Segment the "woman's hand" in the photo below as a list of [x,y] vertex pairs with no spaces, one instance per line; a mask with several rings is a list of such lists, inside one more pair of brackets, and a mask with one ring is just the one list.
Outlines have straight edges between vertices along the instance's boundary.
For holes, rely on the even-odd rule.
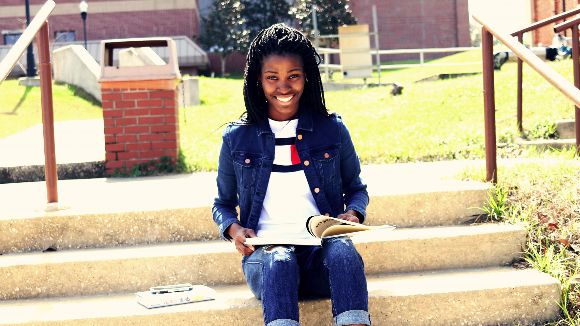
[[344,213],[337,216],[338,219],[341,219],[346,220],[352,222],[359,223],[359,220],[357,216],[356,217],[356,212],[353,210],[349,210]]
[[248,256],[255,250],[253,246],[244,244],[246,238],[256,237],[254,230],[242,227],[240,224],[234,223],[227,230],[228,234],[233,241],[238,252],[245,256]]

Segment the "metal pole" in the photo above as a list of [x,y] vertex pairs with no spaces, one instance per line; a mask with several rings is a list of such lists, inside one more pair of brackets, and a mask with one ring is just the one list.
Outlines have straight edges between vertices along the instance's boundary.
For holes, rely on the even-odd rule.
[[497,169],[496,146],[495,113],[494,82],[493,53],[493,36],[484,26],[482,29],[482,50],[484,93],[484,111],[485,133],[486,168],[486,180],[497,184]]
[[86,23],[87,13],[82,11],[81,16],[83,24],[83,28],[84,44],[85,49],[87,49],[87,36]]
[[312,18],[313,26],[314,40],[314,44],[315,48],[318,48],[319,46],[319,34],[317,20],[317,12],[316,14],[317,7],[318,6],[314,5],[312,7]]
[[54,132],[53,102],[52,97],[52,87],[51,68],[49,44],[49,34],[48,23],[45,22],[37,35],[37,43],[39,58],[39,67],[40,77],[41,95],[42,117],[44,140],[45,168],[45,176],[47,191],[47,203],[58,203],[57,178],[57,171],[55,151]]
[[[580,64],[579,60],[580,56],[579,34],[578,25],[574,25],[572,28],[572,59],[573,63],[574,83],[577,88],[580,88]],[[575,123],[576,145],[576,154],[579,155],[580,153],[580,108],[577,106],[575,106]]]
[[376,5],[373,4],[372,8],[373,24],[374,36],[376,55],[376,60],[378,76],[378,84],[381,85],[381,71],[380,48],[379,41],[378,22],[376,6]]
[[[522,107],[523,103],[523,91],[522,87],[523,83],[523,61],[518,56],[517,63],[518,61],[517,72],[517,124],[518,130],[522,135],[523,131],[523,111]],[[517,35],[519,42],[523,44],[523,34],[521,33]]]
[[[26,71],[27,77],[32,77],[36,76],[35,59],[34,60],[33,47],[31,43],[27,48],[27,69]],[[30,9],[29,0],[25,0],[25,6],[26,26],[28,27],[30,23]]]

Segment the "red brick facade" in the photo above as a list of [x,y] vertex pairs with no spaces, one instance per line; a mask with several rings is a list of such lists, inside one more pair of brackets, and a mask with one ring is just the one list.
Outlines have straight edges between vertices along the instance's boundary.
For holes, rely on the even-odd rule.
[[[532,4],[532,20],[536,22],[563,12],[564,11],[568,11],[576,7],[580,2],[579,0],[531,0]],[[547,46],[551,45],[554,34],[553,29],[555,24],[551,24],[532,32],[533,42],[534,45]],[[570,32],[568,32],[568,36],[570,36]]]
[[179,146],[178,110],[176,106],[178,93],[174,90],[103,88],[102,93],[102,102],[104,123],[106,161],[106,170],[108,174],[118,172],[130,172],[134,165],[145,164],[156,161],[165,156],[170,158],[173,163],[177,161]]
[[[100,1],[92,0],[89,3],[89,10],[87,22],[87,40],[97,40],[118,38],[141,37],[172,36],[184,35],[195,40],[199,35],[199,16],[196,9],[148,10],[143,10],[119,12],[91,12],[91,7]],[[76,40],[83,40],[83,28],[80,13],[62,14],[55,10],[49,19],[52,39],[56,32],[69,31],[75,31]],[[22,15],[14,17],[0,17],[0,31],[9,31],[22,30],[25,15],[23,1],[19,0],[4,0],[0,6],[0,10],[5,6],[22,6]],[[57,0],[57,6],[67,3],[79,4],[79,0]],[[44,0],[31,0],[31,5],[44,3]],[[0,45],[4,45],[4,38],[0,36]],[[127,1],[118,1],[121,7]]]
[[403,1],[387,0],[351,0],[352,10],[359,23],[369,25],[372,31],[372,5],[376,5],[381,49],[401,49],[459,47],[470,46],[468,0],[440,0],[434,1],[412,0]]

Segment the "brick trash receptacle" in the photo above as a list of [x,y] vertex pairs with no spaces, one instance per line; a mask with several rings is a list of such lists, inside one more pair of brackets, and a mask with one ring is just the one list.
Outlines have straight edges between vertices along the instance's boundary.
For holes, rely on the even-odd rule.
[[[130,173],[136,165],[149,165],[153,166],[165,157],[169,158],[170,164],[175,164],[178,158],[179,146],[179,131],[177,89],[180,78],[174,41],[168,38],[107,40],[101,42],[101,83],[106,155],[106,170],[108,174],[121,173]],[[119,50],[134,47],[167,47],[168,59],[165,65],[123,66],[118,57]]]

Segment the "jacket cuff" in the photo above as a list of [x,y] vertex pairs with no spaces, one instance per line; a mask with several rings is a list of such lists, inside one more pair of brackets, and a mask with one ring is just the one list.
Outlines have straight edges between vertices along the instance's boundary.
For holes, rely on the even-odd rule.
[[230,219],[219,225],[220,237],[220,238],[224,240],[230,241],[232,240],[229,236],[226,231],[232,224],[237,223],[238,223],[238,220],[236,219]]

